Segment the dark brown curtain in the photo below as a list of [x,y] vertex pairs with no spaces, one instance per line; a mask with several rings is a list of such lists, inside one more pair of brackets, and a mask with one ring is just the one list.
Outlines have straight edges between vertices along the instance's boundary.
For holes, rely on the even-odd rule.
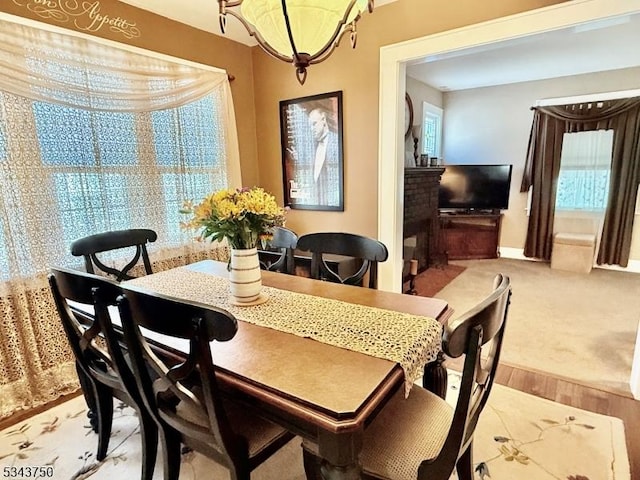
[[524,256],[550,260],[551,254],[557,183],[560,167],[563,133],[609,129],[613,130],[613,146],[609,195],[597,264],[628,265],[636,198],[640,176],[640,97],[625,99],[587,103],[540,107],[533,107],[534,115],[523,177],[520,192],[526,192],[532,186],[532,199],[528,229],[524,252]]

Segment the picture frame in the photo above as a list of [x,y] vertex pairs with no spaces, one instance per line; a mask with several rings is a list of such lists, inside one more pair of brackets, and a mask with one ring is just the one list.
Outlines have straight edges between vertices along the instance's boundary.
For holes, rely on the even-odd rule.
[[316,95],[280,101],[280,118],[283,182],[285,205],[293,209],[339,211],[344,211],[343,180],[344,176],[343,143],[342,91],[336,91]]

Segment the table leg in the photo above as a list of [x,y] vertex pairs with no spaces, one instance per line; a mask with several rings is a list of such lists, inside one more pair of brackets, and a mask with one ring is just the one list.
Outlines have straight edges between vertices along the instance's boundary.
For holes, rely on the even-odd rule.
[[319,453],[322,458],[320,461],[320,471],[322,480],[357,480],[361,479],[361,467],[359,463],[359,456],[362,446],[362,432],[354,432],[346,434],[334,434],[327,432],[321,432],[319,436]]
[[353,465],[345,467],[339,467],[331,465],[325,460],[323,460],[321,467],[322,480],[361,480],[361,474],[360,476],[361,468],[357,465]]

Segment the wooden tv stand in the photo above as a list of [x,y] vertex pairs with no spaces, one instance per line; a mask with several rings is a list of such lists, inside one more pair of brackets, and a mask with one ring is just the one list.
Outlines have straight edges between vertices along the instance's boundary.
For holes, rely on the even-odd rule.
[[500,230],[502,213],[461,213],[439,212],[439,251],[446,256],[447,260],[486,259],[499,257],[499,248]]

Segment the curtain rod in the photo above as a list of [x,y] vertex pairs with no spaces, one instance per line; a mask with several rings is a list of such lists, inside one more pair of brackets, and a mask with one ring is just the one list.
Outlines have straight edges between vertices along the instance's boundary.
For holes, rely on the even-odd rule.
[[562,105],[566,104],[595,102],[640,96],[640,89],[635,89],[633,90],[629,90],[591,94],[567,97],[561,97],[537,100],[534,106],[543,106]]

